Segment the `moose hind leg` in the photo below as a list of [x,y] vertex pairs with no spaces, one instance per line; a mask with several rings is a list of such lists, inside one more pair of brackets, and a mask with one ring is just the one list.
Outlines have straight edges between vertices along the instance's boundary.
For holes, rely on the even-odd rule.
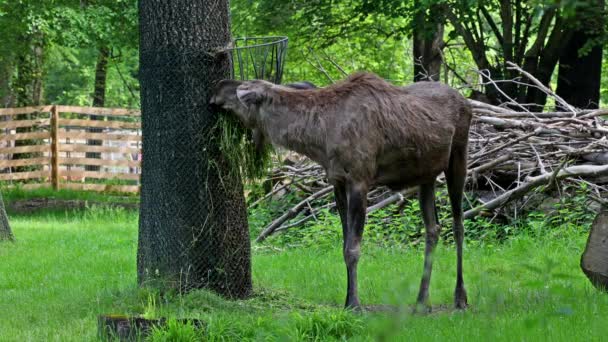
[[357,184],[349,184],[346,189],[347,201],[347,223],[344,232],[344,247],[343,252],[347,270],[347,277],[348,281],[347,288],[347,294],[345,308],[360,309],[360,304],[357,291],[357,267],[360,254],[360,245],[364,227],[366,211],[367,197],[367,187]]
[[466,178],[466,146],[463,148],[454,148],[451,157],[448,169],[446,172],[446,179],[453,217],[453,231],[457,252],[457,275],[455,293],[455,307],[458,309],[465,309],[467,306],[467,296],[464,284],[463,275],[463,251],[464,231],[463,220],[462,199],[464,190],[464,186]]
[[425,184],[420,186],[419,198],[422,215],[426,231],[426,241],[423,273],[416,305],[416,310],[431,310],[428,301],[430,280],[432,271],[433,253],[438,241],[440,229],[436,219],[435,202],[435,188],[434,183]]
[[347,196],[346,191],[345,184],[341,182],[337,182],[334,186],[334,191],[336,206],[340,219],[342,227],[343,235],[344,239],[343,240],[343,248],[345,248],[347,232]]

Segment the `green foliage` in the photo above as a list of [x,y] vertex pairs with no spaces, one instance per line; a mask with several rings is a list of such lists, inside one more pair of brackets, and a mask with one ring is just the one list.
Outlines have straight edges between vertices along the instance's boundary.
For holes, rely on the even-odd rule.
[[[564,187],[564,193],[555,204],[553,210],[547,213],[537,212],[525,213],[515,221],[509,221],[504,218],[493,218],[482,216],[464,221],[466,242],[477,245],[492,245],[498,243],[503,243],[520,236],[532,236],[536,238],[558,238],[575,233],[584,233],[588,231],[596,213],[589,203],[589,189],[584,183],[579,186]],[[394,205],[372,212],[367,216],[363,239],[364,243],[386,247],[390,247],[407,245],[412,246],[424,245],[425,232],[418,200],[415,197],[398,206]],[[315,220],[310,220],[299,226],[277,233],[265,242],[275,247],[326,247],[340,245],[342,240],[342,230],[339,216],[335,209],[324,209],[317,214]],[[296,200],[293,195],[284,197],[279,201],[266,202],[251,210],[249,218],[252,237],[256,237],[262,229],[274,219],[294,205]],[[449,244],[453,244],[452,217],[450,206],[445,189],[441,188],[436,192],[436,197],[442,240]],[[295,222],[302,218],[298,216],[289,222]],[[315,206],[324,205],[316,202]]]
[[203,340],[203,335],[201,331],[195,327],[192,322],[181,322],[175,319],[169,319],[164,327],[154,327],[148,339],[147,340],[151,342],[197,342]]
[[345,340],[359,335],[362,331],[363,320],[354,316],[347,311],[323,310],[321,311],[316,311],[311,314],[307,314],[303,315],[299,313],[293,313],[291,318],[295,321],[295,328],[290,334],[290,339],[300,341],[312,341],[335,340]]

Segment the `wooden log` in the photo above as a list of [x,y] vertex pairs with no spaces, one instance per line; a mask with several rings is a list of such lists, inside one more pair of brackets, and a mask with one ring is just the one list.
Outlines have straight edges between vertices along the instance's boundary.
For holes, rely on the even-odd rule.
[[307,205],[309,205],[309,202],[322,197],[329,194],[333,191],[333,186],[329,186],[311,195],[281,216],[274,221],[262,231],[255,241],[259,243],[263,241],[277,229],[286,221],[292,218],[297,216],[300,211]]
[[596,217],[592,225],[587,242],[585,250],[581,257],[580,267],[587,277],[596,288],[602,291],[608,292],[608,208],[604,208]]

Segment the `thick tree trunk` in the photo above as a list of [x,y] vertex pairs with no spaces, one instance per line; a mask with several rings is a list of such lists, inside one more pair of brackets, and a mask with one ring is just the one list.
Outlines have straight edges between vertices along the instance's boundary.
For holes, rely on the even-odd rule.
[[602,59],[603,46],[596,44],[589,52],[582,56],[579,56],[579,52],[588,41],[599,38],[602,34],[604,30],[604,0],[594,0],[596,6],[590,8],[597,8],[597,10],[591,10],[583,14],[582,23],[583,27],[573,33],[571,38],[561,55],[559,61],[558,81],[556,90],[557,94],[570,104],[579,108],[598,108],[600,96]]
[[[432,23],[433,18],[428,18],[426,12],[422,11],[417,11],[415,15],[415,21],[413,39],[413,54],[414,76],[414,82],[423,81],[439,81],[441,74],[441,68],[443,60],[441,51],[442,51],[444,43],[443,39],[444,27],[443,23]],[[428,25],[433,27],[432,31],[424,30]],[[438,11],[439,7],[433,10]]]
[[[29,43],[29,49],[23,52],[16,58],[17,64],[17,74],[13,82],[14,103],[17,107],[26,106],[37,106],[42,104],[43,92],[44,37],[42,32],[34,32],[24,37]],[[13,154],[11,159],[23,159],[41,157],[43,153],[37,152],[31,152],[29,153]],[[12,172],[34,171],[42,169],[38,164],[33,166],[17,166],[12,168]],[[42,144],[43,140],[19,140],[15,142],[15,146],[24,146]],[[41,118],[38,112],[29,114],[17,115],[15,119],[25,119],[29,120]],[[31,132],[37,128],[29,127],[20,127],[15,129],[17,133]]]
[[580,264],[581,268],[593,285],[600,290],[608,292],[608,209],[604,208],[597,216],[594,221],[591,228],[584,253],[582,254]]
[[250,242],[242,184],[237,172],[229,169],[227,161],[220,152],[216,127],[219,114],[207,103],[214,83],[230,75],[230,60],[226,54],[216,54],[217,49],[228,45],[230,41],[229,8],[227,0],[141,0],[139,4],[140,14],[140,70],[143,135],[143,160],[138,255],[138,277],[140,284],[152,284],[163,287],[180,287],[185,290],[206,287],[229,297],[247,297],[251,292]]
[[12,241],[14,240],[14,236],[11,230],[11,228],[9,223],[7,214],[5,208],[3,199],[1,193],[0,194],[0,241],[5,241],[7,240]]
[[[94,90],[93,103],[92,102],[93,107],[104,107],[105,103],[107,72],[108,60],[110,51],[108,47],[102,45],[99,49],[99,53],[96,66]],[[85,154],[86,158],[101,159],[101,153],[95,152],[88,152]],[[100,171],[100,166],[96,165],[85,165],[85,171]],[[101,140],[88,140],[87,145],[99,146],[103,144]],[[89,128],[88,131],[94,133],[99,133],[104,130],[100,128]],[[91,120],[102,120],[104,116],[91,116]]]
[[[546,44],[539,55],[537,65],[533,66],[529,69],[524,69],[529,72],[545,85],[550,88],[550,81],[560,56],[568,44],[572,36],[572,31],[568,29],[564,18],[559,15],[556,16],[553,28]],[[528,87],[526,94],[526,103],[535,104],[542,107],[534,108],[537,110],[543,110],[542,106],[546,105],[547,94],[536,87]]]

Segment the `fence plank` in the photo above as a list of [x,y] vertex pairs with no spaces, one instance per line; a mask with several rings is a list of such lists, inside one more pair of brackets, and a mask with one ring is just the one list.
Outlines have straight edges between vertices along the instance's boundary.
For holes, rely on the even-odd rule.
[[109,179],[130,180],[137,181],[140,179],[140,175],[136,173],[116,173],[106,172],[86,171],[62,170],[61,174],[61,178],[74,179],[78,180],[86,178],[97,179]]
[[90,107],[68,106],[63,106],[59,105],[57,108],[59,112],[64,113],[72,113],[92,115],[113,116],[139,116],[141,115],[139,110],[119,108],[110,108]]
[[8,129],[24,127],[45,126],[46,126],[50,125],[50,119],[36,119],[34,120],[12,120],[8,121],[0,122],[0,129]]
[[50,139],[51,137],[51,133],[49,132],[30,132],[28,133],[23,133],[11,134],[3,135],[5,134],[0,134],[0,141],[26,140],[43,139]]
[[111,153],[121,153],[125,154],[134,153],[139,153],[142,149],[131,147],[107,146],[97,146],[77,144],[61,144],[58,149],[62,152],[88,152]]
[[109,121],[94,120],[68,119],[59,119],[59,126],[69,126],[92,127],[104,128],[125,129],[140,129],[142,125],[138,122]]
[[28,107],[10,108],[0,108],[0,116],[16,115],[21,114],[26,114],[40,112],[50,112],[52,107],[54,107],[52,105],[49,105],[45,106],[32,106]]
[[60,187],[75,190],[90,190],[104,192],[128,192],[135,193],[139,192],[139,186],[135,185],[120,185],[98,184],[94,184],[72,183],[62,183]]
[[83,158],[60,158],[59,163],[63,165],[65,164],[78,165],[87,165],[110,166],[114,166],[135,167],[140,167],[140,161],[122,160],[107,160],[103,159]]
[[71,139],[80,139],[101,140],[124,141],[141,141],[142,139],[141,135],[120,134],[98,133],[67,131],[64,129],[60,129],[58,135],[60,139],[70,138]]
[[50,152],[52,148],[48,145],[31,145],[29,146],[24,146],[10,147],[0,148],[0,154],[17,154],[21,153],[40,152]]
[[44,157],[42,158],[17,159],[13,160],[0,160],[0,168],[19,166],[43,165],[47,165],[50,164],[51,158],[49,157]]
[[9,180],[17,180],[30,179],[45,178],[49,178],[50,176],[50,171],[48,170],[44,170],[42,171],[21,172],[11,173],[4,173],[0,174],[0,180],[4,181]]

